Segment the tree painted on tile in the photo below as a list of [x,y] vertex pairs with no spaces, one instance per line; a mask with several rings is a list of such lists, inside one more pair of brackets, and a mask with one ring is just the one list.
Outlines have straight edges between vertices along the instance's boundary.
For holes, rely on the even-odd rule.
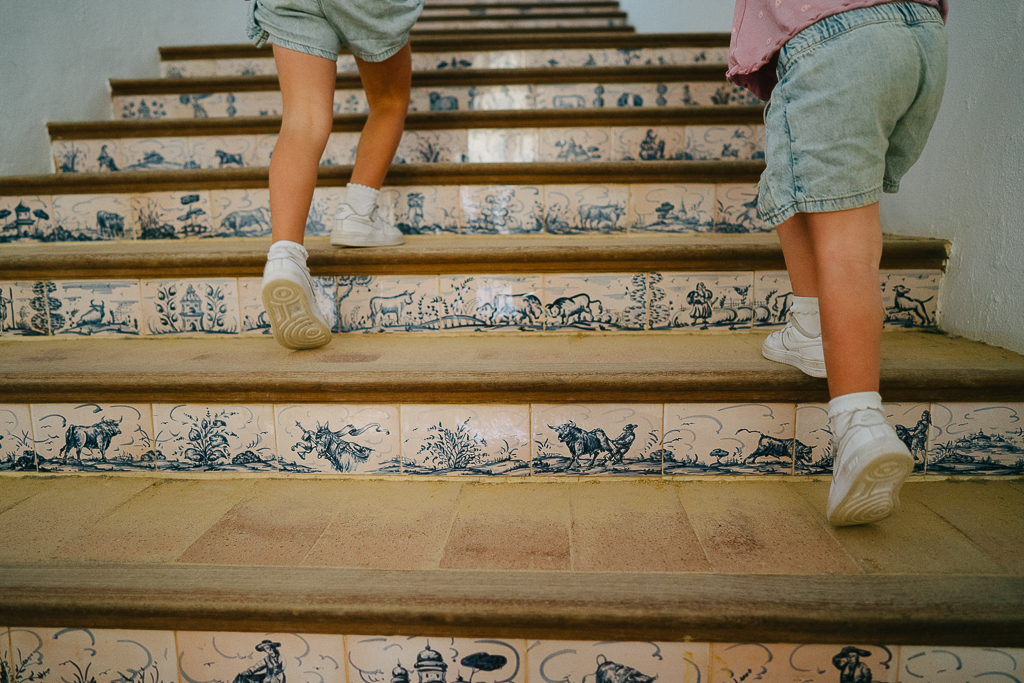
[[198,466],[208,466],[217,464],[221,461],[227,460],[230,454],[229,436],[238,438],[236,434],[228,430],[226,418],[238,414],[221,410],[213,415],[208,408],[205,417],[199,418],[186,414],[184,418],[191,423],[189,431],[188,444],[183,451],[184,457],[192,461]]
[[483,450],[487,445],[486,440],[467,426],[471,418],[467,419],[457,424],[454,430],[446,428],[440,422],[427,428],[428,433],[417,452],[417,457],[424,456],[423,463],[435,470],[458,470],[474,465],[485,455]]

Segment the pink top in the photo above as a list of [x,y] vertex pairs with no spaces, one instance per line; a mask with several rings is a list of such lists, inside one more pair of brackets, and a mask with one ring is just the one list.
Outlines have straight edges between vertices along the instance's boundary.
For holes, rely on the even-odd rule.
[[[762,100],[768,100],[777,81],[775,67],[779,50],[800,31],[826,17],[851,10],[888,3],[894,0],[736,0],[729,59],[728,80],[749,89]],[[914,0],[939,9],[944,20],[948,13],[948,0]]]

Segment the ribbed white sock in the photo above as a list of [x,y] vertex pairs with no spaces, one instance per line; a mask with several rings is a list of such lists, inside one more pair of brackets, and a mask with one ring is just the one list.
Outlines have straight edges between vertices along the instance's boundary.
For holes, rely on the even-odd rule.
[[860,392],[843,395],[831,400],[829,404],[829,416],[833,417],[842,413],[865,409],[876,409],[884,413],[880,393],[871,391],[873,392]]
[[273,243],[268,252],[268,259],[275,258],[289,258],[299,263],[304,265],[308,257],[308,252],[302,244],[292,241],[284,240],[280,240]]
[[818,301],[817,297],[803,297],[794,295],[790,307],[790,318],[794,325],[808,337],[819,337],[821,333]]
[[365,216],[369,215],[376,203],[377,198],[379,194],[379,190],[366,186],[354,183],[348,183],[346,202],[357,214]]

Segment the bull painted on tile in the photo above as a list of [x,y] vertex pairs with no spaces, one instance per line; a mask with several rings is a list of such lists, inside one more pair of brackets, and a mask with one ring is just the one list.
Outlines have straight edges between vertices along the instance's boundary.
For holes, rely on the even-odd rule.
[[114,437],[121,434],[120,428],[121,418],[116,421],[109,418],[102,418],[99,422],[90,426],[71,425],[65,433],[65,443],[59,454],[63,462],[67,463],[67,458],[73,448],[76,452],[75,459],[81,461],[82,450],[99,451],[101,460],[106,461],[105,453],[109,448]]

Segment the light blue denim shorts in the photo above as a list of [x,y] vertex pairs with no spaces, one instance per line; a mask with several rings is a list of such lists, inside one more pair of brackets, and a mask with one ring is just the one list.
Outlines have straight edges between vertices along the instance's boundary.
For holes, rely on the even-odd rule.
[[919,158],[939,109],[946,77],[947,39],[941,16],[936,9],[912,1],[858,9],[830,16],[801,31],[781,49],[777,68],[778,82],[765,113],[767,165],[759,184],[758,212],[767,228],[775,227],[798,212],[816,213],[858,208],[879,201],[882,192],[898,192],[900,179]]
[[408,42],[410,30],[422,11],[423,0],[250,0],[248,31],[249,38],[259,47],[269,42],[283,47],[336,61],[341,48],[345,45],[358,57],[366,61],[377,62],[385,60],[396,53]]

